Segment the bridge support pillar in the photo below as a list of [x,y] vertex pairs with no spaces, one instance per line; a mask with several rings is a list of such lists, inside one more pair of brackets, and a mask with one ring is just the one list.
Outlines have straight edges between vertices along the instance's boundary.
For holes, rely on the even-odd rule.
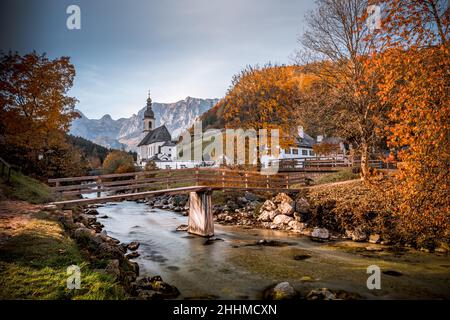
[[204,191],[202,192],[190,192],[189,203],[189,207],[188,232],[194,234],[206,237],[213,236],[214,234],[214,227],[212,209],[212,191]]

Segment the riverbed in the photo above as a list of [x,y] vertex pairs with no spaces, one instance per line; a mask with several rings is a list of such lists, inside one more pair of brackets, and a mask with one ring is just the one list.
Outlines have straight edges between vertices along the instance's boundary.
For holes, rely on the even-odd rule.
[[[143,203],[126,201],[119,203],[105,204],[97,209],[100,217],[105,215],[109,218],[99,218],[108,234],[124,243],[140,241],[139,257],[133,260],[139,263],[141,276],[149,276],[160,275],[164,281],[176,286],[181,291],[180,299],[200,298],[229,299],[260,299],[265,288],[278,282],[287,281],[303,295],[313,289],[325,288],[350,292],[363,299],[450,299],[450,260],[448,255],[431,254],[412,250],[395,250],[391,247],[346,241],[316,242],[307,237],[280,231],[257,229],[247,229],[235,226],[226,226],[215,224],[215,241],[206,241],[207,239],[176,230],[179,225],[187,223],[188,218],[177,213],[158,209],[153,209]],[[368,290],[366,283],[368,277],[367,266],[376,265],[381,268],[381,289]],[[261,239],[278,241],[279,246],[256,244]]]

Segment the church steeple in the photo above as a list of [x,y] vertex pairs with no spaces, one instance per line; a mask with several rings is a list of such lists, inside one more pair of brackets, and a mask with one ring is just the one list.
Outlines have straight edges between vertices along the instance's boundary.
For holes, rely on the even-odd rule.
[[154,129],[155,127],[155,120],[154,113],[152,109],[152,100],[150,96],[150,91],[149,89],[148,95],[146,109],[144,113],[144,128],[143,130],[145,133],[150,131]]

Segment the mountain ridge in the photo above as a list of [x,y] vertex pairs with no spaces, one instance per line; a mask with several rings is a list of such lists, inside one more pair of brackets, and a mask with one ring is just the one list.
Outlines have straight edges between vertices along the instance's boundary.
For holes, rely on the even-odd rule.
[[[144,106],[135,114],[127,118],[120,118],[115,120],[108,114],[103,115],[100,119],[90,119],[83,114],[80,110],[75,110],[80,114],[80,118],[75,119],[71,125],[70,134],[81,137],[108,148],[121,149],[135,151],[137,145],[144,135],[142,131],[143,125],[143,114],[146,107]],[[161,103],[155,102],[151,105],[155,115],[156,122],[156,126],[166,125],[173,138],[177,137],[194,123],[195,119],[216,105],[219,99],[210,99],[194,98],[189,96],[184,99],[173,103]]]

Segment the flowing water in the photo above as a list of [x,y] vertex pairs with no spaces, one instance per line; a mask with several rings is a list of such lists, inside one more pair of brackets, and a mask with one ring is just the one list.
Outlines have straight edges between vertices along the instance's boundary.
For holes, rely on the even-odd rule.
[[[395,251],[385,247],[381,252],[366,250],[368,243],[360,244],[349,242],[335,242],[321,243],[312,241],[306,237],[279,231],[256,229],[247,229],[240,227],[215,225],[215,237],[222,240],[206,243],[206,239],[175,230],[180,224],[187,224],[187,217],[173,212],[151,208],[144,203],[126,202],[107,204],[98,208],[99,217],[107,214],[108,218],[98,218],[109,235],[125,243],[138,240],[141,244],[138,250],[141,256],[133,260],[140,264],[140,276],[150,276],[159,275],[167,282],[177,287],[181,293],[181,298],[257,299],[262,297],[262,293],[265,288],[279,282],[288,281],[304,295],[312,289],[325,287],[359,294],[363,298],[374,299],[407,298],[450,299],[450,258],[446,255],[429,254],[415,251]],[[377,265],[387,274],[381,273],[381,290],[368,290],[366,283],[368,276],[366,268],[371,265]],[[255,245],[261,239],[282,241],[281,246]],[[376,248],[381,246],[370,245]]]

